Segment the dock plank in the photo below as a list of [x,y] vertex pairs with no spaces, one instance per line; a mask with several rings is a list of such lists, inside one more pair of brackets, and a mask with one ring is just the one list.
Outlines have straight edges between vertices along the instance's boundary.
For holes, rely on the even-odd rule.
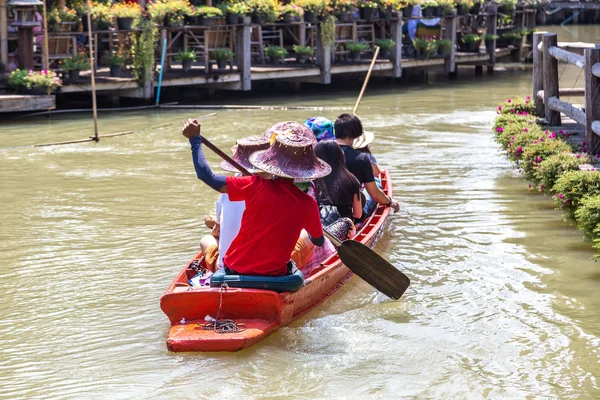
[[54,95],[0,95],[0,113],[10,112],[36,111],[41,110],[52,110],[56,108],[56,101]]

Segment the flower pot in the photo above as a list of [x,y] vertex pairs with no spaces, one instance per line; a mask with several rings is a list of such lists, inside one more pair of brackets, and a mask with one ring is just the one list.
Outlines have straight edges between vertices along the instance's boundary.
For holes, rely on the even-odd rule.
[[238,14],[227,13],[226,16],[226,23],[230,25],[234,25],[239,24],[240,19],[240,15]]
[[499,13],[506,14],[510,12],[511,10],[505,5],[499,5],[497,9],[498,14]]
[[356,62],[360,61],[361,52],[357,52],[351,51],[351,61]]
[[434,16],[434,8],[436,7],[427,7],[422,9],[422,14],[423,18],[433,18]]
[[188,72],[191,70],[194,60],[183,60],[182,63],[182,68],[184,72]]
[[76,31],[77,23],[75,22],[61,22],[61,26],[60,31],[65,32],[71,32]]
[[373,8],[360,8],[360,12],[361,18],[362,19],[370,21],[377,18],[377,9]]
[[296,58],[297,62],[301,64],[305,64],[307,62],[308,58],[308,56],[304,54],[298,55],[297,53]]
[[121,66],[111,66],[110,69],[110,76],[113,77],[120,77],[121,75]]
[[68,71],[68,82],[71,83],[75,83],[79,78],[80,74],[80,70],[72,70]]
[[348,22],[352,20],[352,15],[351,13],[347,11],[343,11],[338,14],[338,20],[341,22]]
[[293,19],[292,15],[288,14],[284,14],[283,17],[283,22],[286,23],[290,23],[294,20]]
[[477,3],[469,10],[470,14],[475,14],[473,15],[479,14],[479,13],[481,9],[481,3]]
[[117,19],[117,26],[119,30],[132,30],[133,18],[125,17],[127,18],[119,17]]
[[47,95],[48,93],[48,89],[45,87],[33,87],[29,89],[28,88],[28,93],[32,95]]
[[414,5],[407,5],[402,9],[403,17],[405,18],[409,18],[412,16],[413,6]]
[[310,11],[305,11],[304,16],[304,22],[313,24],[317,22],[317,15]]
[[426,50],[424,49],[415,49],[415,58],[418,59],[426,59]]
[[437,7],[433,7],[433,16],[436,17],[442,17],[444,15],[444,11],[442,7],[438,6]]
[[469,8],[465,5],[462,4],[457,6],[457,15],[462,16],[468,14],[469,10]]
[[[84,32],[88,32],[88,22],[87,18],[83,18],[82,20],[83,30]],[[91,25],[92,31],[97,31],[98,29],[97,24],[96,22],[92,20],[92,27]]]
[[378,57],[380,59],[391,59],[390,54],[390,49],[386,49],[380,48],[380,51]]
[[220,59],[216,60],[216,61],[218,69],[225,69],[227,65],[227,59]]
[[270,61],[272,65],[280,65],[282,60],[282,58],[280,57],[270,57]]
[[253,13],[251,16],[251,19],[252,23],[262,25],[264,21],[264,16],[260,14]]
[[212,26],[214,21],[214,18],[212,18],[204,16],[196,16],[195,20],[195,24],[199,26]]
[[380,17],[385,20],[388,21],[392,20],[393,16],[393,12],[391,8],[387,8],[384,10],[380,11]]

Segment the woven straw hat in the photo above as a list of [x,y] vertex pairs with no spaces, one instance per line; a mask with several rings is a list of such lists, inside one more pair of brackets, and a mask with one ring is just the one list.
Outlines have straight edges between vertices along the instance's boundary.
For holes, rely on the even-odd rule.
[[[237,140],[237,144],[232,149],[233,152],[232,159],[251,172],[257,172],[249,160],[250,155],[259,150],[265,150],[269,148],[269,141],[266,137],[258,136],[254,136],[252,137],[242,138]],[[234,172],[239,172],[234,166],[225,161],[221,162],[221,168],[227,171]]]
[[274,142],[268,150],[257,151],[251,155],[249,161],[254,167],[273,175],[286,178],[306,180],[321,178],[331,173],[331,167],[324,161],[316,157],[313,149],[312,142],[307,138],[295,135],[286,135],[277,135]]
[[282,134],[287,134],[296,135],[300,136],[305,137],[311,140],[313,147],[316,145],[317,141],[312,131],[307,127],[299,123],[292,121],[287,121],[275,124],[271,126],[264,132],[264,136],[268,138],[271,144],[273,144],[277,135]]
[[358,149],[363,148],[370,144],[374,139],[374,133],[369,131],[363,131],[362,135],[354,139],[352,147],[355,149]]

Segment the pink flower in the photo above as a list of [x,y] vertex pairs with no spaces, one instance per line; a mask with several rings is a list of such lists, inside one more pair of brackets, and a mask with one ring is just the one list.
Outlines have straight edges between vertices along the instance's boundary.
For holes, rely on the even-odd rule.
[[581,154],[577,154],[577,157],[578,159],[581,158]]
[[587,141],[583,141],[582,144],[584,146],[586,146],[587,143],[585,142]]
[[514,114],[515,112],[514,108],[513,110],[510,110],[511,114]]
[[501,133],[503,132],[503,128],[502,127],[498,127],[496,130],[496,132]]
[[507,99],[507,103],[511,103],[511,99],[509,99],[511,98]]
[[527,95],[529,96],[526,96],[527,101],[528,100],[531,99],[531,96]]
[[562,193],[557,196],[561,199],[563,199],[564,195]]
[[537,161],[538,163],[542,161],[542,158],[541,157],[537,157]]
[[532,186],[530,183],[528,186],[528,189],[531,189],[532,187]]
[[524,128],[524,132],[528,132],[528,128]]
[[529,102],[529,100],[526,100],[525,103],[528,104]]
[[497,110],[500,111],[502,110],[502,107],[500,106],[498,106]]

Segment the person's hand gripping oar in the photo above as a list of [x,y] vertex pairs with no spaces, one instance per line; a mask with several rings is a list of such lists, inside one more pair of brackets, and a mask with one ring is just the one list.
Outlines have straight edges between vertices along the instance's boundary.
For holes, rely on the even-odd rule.
[[[338,247],[338,255],[342,262],[354,273],[360,277],[372,286],[387,296],[393,299],[399,299],[406,290],[410,284],[410,279],[404,274],[370,248],[359,242],[351,240],[340,241],[323,228],[325,234],[334,245]],[[210,149],[245,175],[252,175],[251,173],[204,137],[200,135],[201,140],[204,145]]]

